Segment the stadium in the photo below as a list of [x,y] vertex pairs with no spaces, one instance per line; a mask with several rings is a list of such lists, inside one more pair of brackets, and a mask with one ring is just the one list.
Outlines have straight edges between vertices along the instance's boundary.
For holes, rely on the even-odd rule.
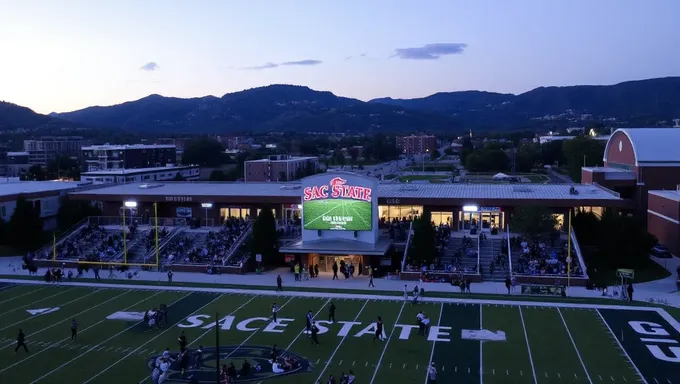
[[[573,210],[635,212],[642,209],[634,196],[649,198],[648,215],[655,220],[673,215],[656,212],[667,207],[652,201],[659,193],[651,183],[632,195],[631,178],[642,176],[646,163],[636,158],[622,159],[606,152],[605,167],[583,169],[595,178],[582,185],[552,184],[418,184],[382,183],[373,178],[347,172],[324,172],[293,183],[253,183],[152,182],[79,189],[68,192],[70,199],[97,202],[105,216],[88,218],[29,256],[38,268],[60,268],[59,278],[30,277],[18,268],[0,267],[0,355],[9,363],[0,367],[0,382],[37,383],[151,383],[155,362],[168,358],[162,372],[171,383],[216,383],[220,364],[237,364],[236,383],[325,383],[329,375],[353,375],[359,383],[425,383],[433,366],[441,383],[588,383],[611,382],[676,383],[680,369],[680,311],[666,303],[622,302],[624,291],[609,293],[586,289],[588,275],[577,239],[568,222]],[[276,221],[281,261],[291,268],[252,273],[249,241],[253,236],[254,218],[270,210]],[[534,244],[513,234],[509,217],[521,207],[540,206],[550,210],[562,229],[554,243]],[[408,265],[414,218],[428,211],[437,230],[438,257],[444,269]],[[317,278],[291,279],[294,265],[319,267]],[[191,366],[183,373],[177,339],[184,332]],[[626,145],[617,130],[606,150],[625,153]],[[320,344],[314,344],[306,331],[305,314],[314,319]],[[356,272],[332,281],[336,264],[356,267]],[[546,266],[547,272],[536,274],[526,252]],[[151,325],[149,315],[161,312],[157,308],[167,308],[167,316]],[[79,324],[77,340],[65,333],[74,320]],[[384,324],[385,337],[374,340],[379,316]],[[639,287],[635,297],[652,298],[651,290]],[[631,172],[615,166],[626,161],[637,165]],[[284,276],[282,291],[275,289],[277,274]],[[413,290],[417,284],[426,292],[417,300]],[[280,357],[269,359],[273,345],[280,349]],[[17,335],[19,327],[25,335],[25,352]],[[92,269],[111,269],[92,279]],[[506,293],[503,281],[511,276],[513,282]],[[245,359],[254,367],[251,371],[240,366]],[[274,306],[279,319],[271,321]],[[424,328],[421,315],[429,320]]]

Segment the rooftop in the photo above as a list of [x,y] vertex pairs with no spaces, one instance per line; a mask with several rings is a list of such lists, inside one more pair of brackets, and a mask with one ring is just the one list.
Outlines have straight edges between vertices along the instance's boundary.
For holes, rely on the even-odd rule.
[[29,156],[29,152],[25,152],[21,151],[23,152],[7,152],[7,156]]
[[245,162],[282,162],[301,161],[314,159],[318,159],[314,156],[289,156],[289,157],[281,159],[277,158],[278,159],[262,158],[264,159],[249,160]]
[[[676,128],[622,128],[615,131],[612,137],[618,132],[620,132],[627,136],[632,144],[636,159],[636,163],[680,163],[680,133],[680,129]],[[607,144],[607,148],[618,143],[613,143],[611,137]]]
[[176,145],[162,144],[125,144],[121,145],[113,144],[106,144],[102,145],[97,145],[85,146],[80,149],[85,150],[116,150],[139,149],[167,148],[176,148]]
[[647,194],[658,196],[666,199],[671,201],[680,202],[680,191],[675,190],[650,190]]
[[178,171],[198,167],[197,165],[180,165],[176,166],[156,167],[144,168],[122,169],[111,169],[96,171],[84,172],[80,174],[86,176],[97,176],[101,175],[105,176],[110,175],[128,175],[144,173],[148,173],[168,171]]
[[20,194],[28,194],[63,191],[77,188],[83,185],[82,183],[78,182],[54,181],[18,181],[14,179],[0,178],[0,197],[5,196],[10,196]]
[[[619,200],[618,196],[597,185],[572,185],[578,191],[577,195],[570,194],[570,184],[485,184],[481,183],[469,184],[421,184],[381,183],[378,187],[377,197],[390,198],[471,199],[509,199],[588,200]],[[124,185],[114,185],[84,192],[75,192],[75,194],[102,195],[119,195],[123,194],[145,196],[249,196],[262,197],[281,196],[298,197],[302,195],[301,184],[293,182],[287,183],[187,182],[165,182],[152,184],[136,183]]]

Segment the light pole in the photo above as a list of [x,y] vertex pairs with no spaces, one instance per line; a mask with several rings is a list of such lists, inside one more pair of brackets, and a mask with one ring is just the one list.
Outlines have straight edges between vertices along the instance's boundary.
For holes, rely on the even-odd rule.
[[424,174],[425,170],[425,156],[429,153],[429,149],[426,149],[424,154],[423,152],[422,163],[422,171]]
[[201,207],[205,209],[205,221],[206,221],[205,225],[208,226],[208,209],[212,208],[214,204],[210,203],[203,203],[202,202]]
[[[133,201],[125,201],[124,203],[123,216],[123,222],[122,226],[123,234],[123,244],[124,264],[127,264],[127,254],[126,233],[126,224],[125,211],[129,208],[130,208],[132,213],[132,210],[132,209],[137,207],[137,202]],[[132,214],[130,215],[133,216]]]

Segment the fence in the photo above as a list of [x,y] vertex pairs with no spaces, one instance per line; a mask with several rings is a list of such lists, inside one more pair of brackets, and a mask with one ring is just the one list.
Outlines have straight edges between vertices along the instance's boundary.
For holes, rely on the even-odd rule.
[[578,259],[581,268],[583,273],[583,278],[588,278],[587,269],[580,248],[573,226],[572,228],[571,235],[570,233],[572,243],[571,245]]
[[477,257],[477,273],[481,275],[480,263],[481,247],[481,234],[483,233],[480,233],[477,237],[478,242]]
[[512,259],[512,253],[510,231],[510,227],[508,223],[506,227],[507,241],[507,251],[509,271],[510,276],[514,275],[513,274],[512,263],[511,257]]
[[[183,232],[184,227],[180,226],[177,226],[171,230],[163,239],[159,241],[158,248],[160,254],[161,249],[167,245],[171,240],[179,234]],[[144,263],[148,263],[149,260],[153,258],[155,261],[156,251],[155,246],[153,249],[144,256]]]
[[[123,227],[123,216],[92,216],[87,218],[89,224],[96,224],[102,226],[116,226]],[[125,224],[130,225],[134,222],[141,224],[143,224],[143,218],[139,216],[125,216]]]
[[226,259],[225,263],[228,263],[233,256],[235,252],[239,249],[247,237],[252,233],[253,227],[252,221],[248,226],[239,236],[227,252]]

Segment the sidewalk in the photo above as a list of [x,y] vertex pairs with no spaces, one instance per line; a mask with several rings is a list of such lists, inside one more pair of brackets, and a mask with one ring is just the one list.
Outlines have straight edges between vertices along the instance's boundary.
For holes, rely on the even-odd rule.
[[[249,286],[268,286],[275,287],[277,274],[281,274],[284,288],[289,287],[308,288],[365,290],[402,292],[405,284],[409,290],[413,289],[416,282],[385,279],[374,279],[375,288],[368,288],[369,279],[365,276],[360,276],[350,279],[342,277],[338,280],[332,280],[332,273],[321,273],[319,278],[296,282],[292,273],[286,268],[279,269],[259,274],[236,275],[232,274],[212,275],[201,273],[177,272],[173,273],[173,282],[240,285],[245,288]],[[667,301],[669,305],[680,308],[680,293],[676,292],[675,281],[675,269],[680,263],[680,258],[662,259],[667,261],[667,268],[673,268],[673,275],[665,279],[635,285],[634,300],[647,303],[649,299]],[[471,289],[472,293],[487,294],[495,294],[507,296],[507,291],[503,282],[472,283]],[[27,275],[27,271],[21,270],[21,258],[3,258],[0,267],[0,275]],[[167,274],[158,272],[138,271],[136,277],[128,281],[132,284],[139,280],[162,283],[167,282]],[[422,283],[421,286],[428,292],[460,293],[460,288],[444,283]],[[602,298],[600,290],[588,290],[583,287],[570,287],[568,293],[569,297],[578,297],[595,299]],[[107,282],[108,272],[101,272],[102,282]],[[86,277],[93,277],[93,273],[89,272]],[[612,305],[618,300],[613,299]],[[551,300],[548,296],[544,300]]]

